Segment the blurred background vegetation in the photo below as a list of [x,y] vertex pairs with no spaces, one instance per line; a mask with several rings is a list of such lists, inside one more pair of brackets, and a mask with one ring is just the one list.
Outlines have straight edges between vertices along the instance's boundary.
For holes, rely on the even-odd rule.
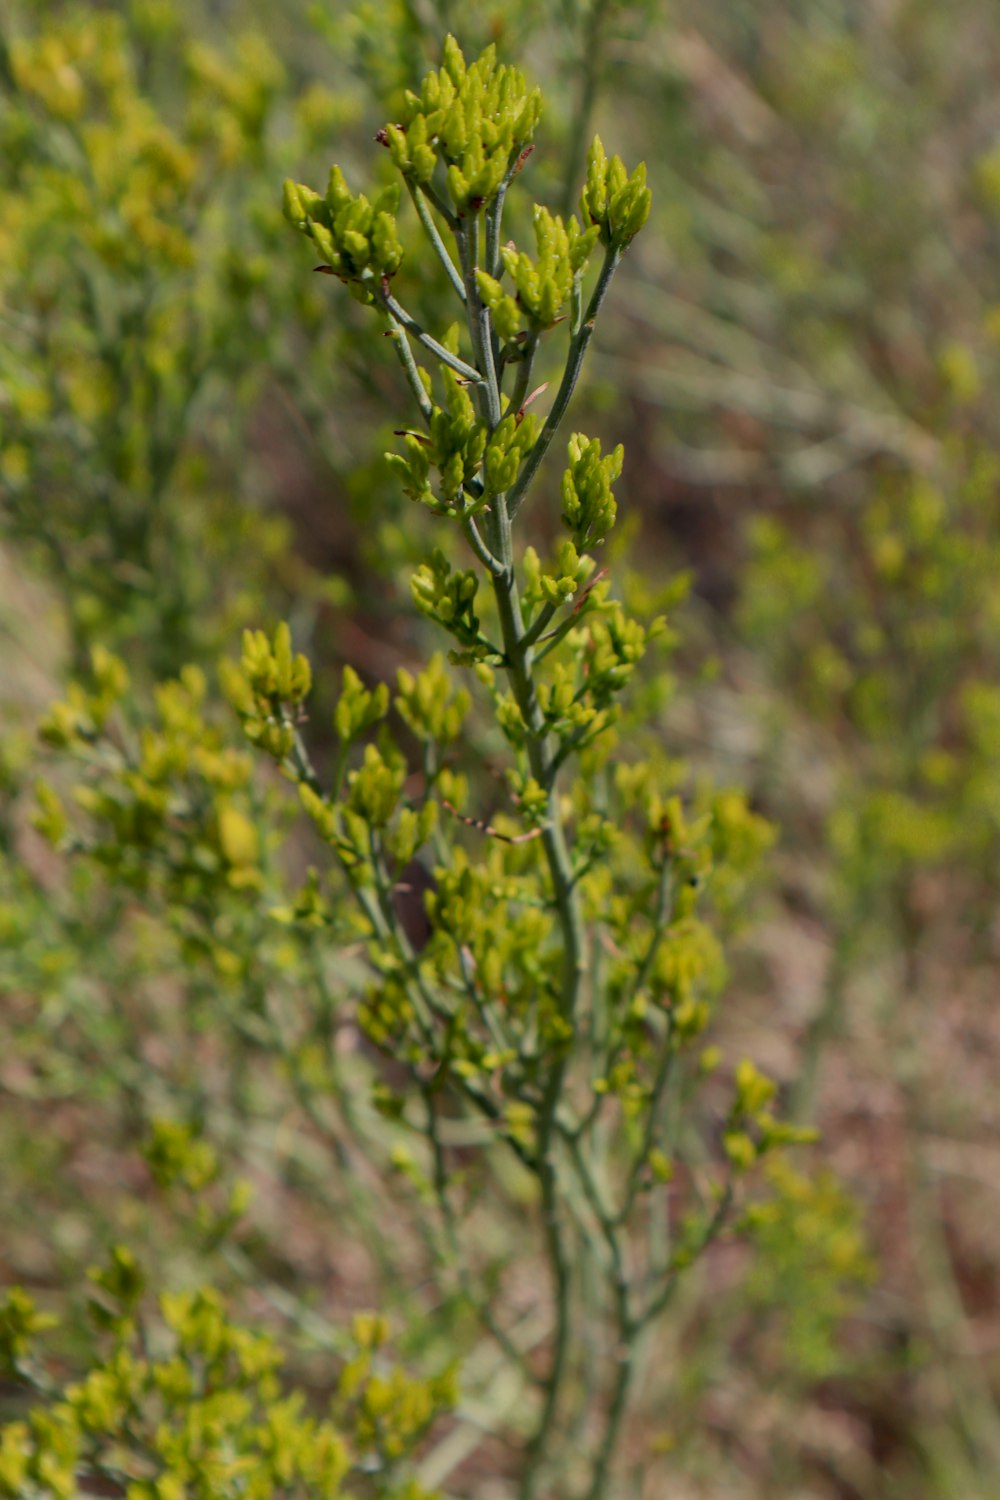
[[[391,1125],[348,1080],[373,1067],[333,1017],[344,972],[328,972],[329,935],[300,904],[310,849],[277,788],[244,775],[215,668],[246,626],[287,616],[318,680],[311,729],[321,759],[333,751],[328,712],[343,662],[384,680],[431,649],[404,585],[429,533],[380,458],[399,381],[392,353],[357,337],[365,314],[317,276],[279,214],[282,177],[319,182],[334,157],[358,178],[400,89],[419,79],[451,29],[471,54],[491,39],[545,88],[548,114],[531,166],[533,194],[563,211],[573,208],[590,134],[649,166],[654,220],[623,269],[599,331],[577,421],[627,448],[620,497],[631,543],[614,560],[637,594],[691,574],[674,689],[660,709],[662,741],[679,762],[746,789],[780,834],[762,886],[737,901],[739,935],[717,1041],[751,1054],[779,1079],[791,1109],[823,1127],[823,1144],[799,1174],[783,1169],[747,1243],[721,1242],[685,1284],[651,1366],[627,1452],[641,1496],[988,1499],[1000,1485],[1000,1013],[995,1005],[1000,957],[1000,424],[993,395],[1000,366],[1000,14],[991,0],[747,0],[373,1],[135,0],[9,0],[0,37],[0,1216],[0,1276],[54,1300],[122,1232],[175,1279],[196,1263],[292,1330],[306,1379],[343,1310],[378,1304],[398,1318],[414,1358],[463,1349],[468,1373],[461,1425],[428,1457],[425,1478],[486,1499],[502,1464],[489,1427],[516,1409],[456,1302],[427,1311],[420,1194]],[[55,795],[69,773],[36,726],[72,679],[114,693],[98,647],[119,652],[132,673],[130,734],[159,733],[164,777],[178,797],[171,840],[142,841],[141,811],[126,786],[109,812],[129,834],[64,858]],[[220,1248],[158,1203],[133,1142],[162,1113],[196,1127],[256,1190],[245,1232]],[[482,1276],[517,1265],[528,1324],[534,1301],[511,1199],[477,1210]],[[412,277],[404,300],[432,321],[445,291]],[[208,736],[225,763],[190,754]]]

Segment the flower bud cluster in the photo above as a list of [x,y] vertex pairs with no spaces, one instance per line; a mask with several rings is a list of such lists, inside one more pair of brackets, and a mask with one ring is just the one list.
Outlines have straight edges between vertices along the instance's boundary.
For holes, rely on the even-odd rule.
[[483,481],[486,496],[494,496],[503,493],[512,486],[524,461],[534,445],[537,433],[537,419],[533,413],[524,414],[509,412],[492,432],[484,454],[483,469]]
[[454,688],[441,653],[435,652],[424,670],[415,675],[401,668],[397,674],[397,690],[394,706],[407,725],[418,738],[441,745],[453,744],[461,734],[464,721],[471,705],[471,696],[466,688]]
[[90,664],[92,684],[87,691],[77,683],[70,684],[66,699],[53,704],[41,722],[39,732],[43,740],[54,747],[65,748],[80,740],[93,740],[103,728],[109,716],[128,691],[130,684],[129,673],[123,661],[101,645],[92,648]]
[[[479,419],[465,385],[446,367],[442,372],[446,393],[446,406],[431,408],[427,435],[410,431],[403,433],[405,454],[386,453],[386,462],[401,479],[405,495],[439,514],[469,516],[483,509],[492,498],[510,489],[537,436],[538,422],[534,414],[508,413],[491,433]],[[438,472],[437,492],[431,485],[431,470]]]
[[370,742],[365,746],[362,765],[349,774],[347,806],[369,829],[385,829],[398,806],[407,772],[405,759],[396,748],[387,741],[380,746]]
[[749,1059],[743,1059],[736,1068],[734,1078],[734,1095],[723,1140],[724,1150],[735,1172],[745,1172],[763,1156],[777,1147],[810,1143],[817,1139],[817,1131],[808,1127],[800,1127],[776,1119],[769,1107],[777,1091],[775,1082],[760,1072]]
[[322,267],[347,283],[358,300],[367,303],[373,301],[373,287],[384,279],[395,275],[403,259],[403,248],[399,238],[395,215],[399,198],[399,187],[393,183],[370,202],[364,194],[352,195],[338,165],[331,169],[325,196],[288,178],[284,185],[283,205],[286,218],[313,242],[322,258]]
[[573,748],[580,752],[608,728],[614,713],[606,707],[598,708],[587,691],[581,690],[576,662],[565,661],[554,664],[551,670],[551,681],[539,685],[538,691],[539,705],[546,723],[561,742],[572,744]]
[[442,551],[434,548],[430,561],[420,566],[412,577],[411,588],[413,599],[418,610],[444,627],[459,643],[477,659],[489,654],[490,647],[480,634],[480,622],[474,606],[480,581],[474,570],[454,570]]
[[289,626],[284,621],[277,626],[272,642],[261,630],[243,632],[242,679],[230,678],[231,696],[244,721],[244,731],[252,741],[280,761],[291,753],[295,736],[293,712],[299,708],[311,689],[311,670],[307,659],[302,654],[293,654]]
[[351,665],[344,665],[341,692],[334,714],[334,727],[341,744],[347,744],[360,737],[386,716],[389,704],[388,687],[382,682],[371,689],[367,689]]
[[617,509],[611,486],[620,476],[624,459],[624,448],[619,443],[609,455],[602,456],[600,439],[588,439],[582,434],[574,434],[568,445],[569,466],[564,473],[561,488],[563,506],[561,518],[571,533],[574,544],[578,550],[602,543],[614,525]]
[[[46,1385],[47,1403],[0,1428],[0,1497],[71,1497],[111,1472],[113,1490],[125,1494],[119,1475],[126,1475],[129,1500],[178,1500],[187,1495],[282,1495],[291,1500],[331,1500],[378,1474],[380,1493],[430,1500],[429,1493],[410,1478],[410,1459],[431,1422],[458,1399],[452,1369],[427,1378],[411,1376],[387,1358],[388,1322],[378,1313],[357,1313],[347,1337],[329,1413],[310,1415],[300,1392],[285,1388],[280,1377],[284,1355],[270,1335],[234,1321],[221,1295],[212,1287],[162,1293],[151,1307],[145,1271],[128,1248],[114,1245],[105,1263],[91,1271],[87,1310],[93,1348],[83,1377],[62,1389]],[[28,1294],[15,1287],[0,1300],[0,1375],[31,1390],[25,1364],[43,1357],[37,1341],[57,1320],[39,1312]]]
[[497,64],[495,48],[491,46],[468,67],[456,40],[449,35],[444,47],[443,66],[425,78],[420,95],[407,91],[401,123],[387,125],[380,135],[400,173],[416,184],[428,184],[439,160],[444,167],[449,195],[458,215],[475,211],[494,198],[532,136],[541,112],[541,92],[528,89],[519,69]]
[[609,601],[589,615],[585,629],[580,632],[580,643],[587,663],[587,694],[596,705],[603,706],[626,685],[650,644],[666,631],[666,621],[660,617],[645,625],[628,615],[617,601]]
[[504,291],[500,282],[483,271],[477,273],[480,295],[490,310],[499,336],[508,341],[516,337],[525,315],[532,329],[539,331],[551,328],[562,317],[574,286],[582,276],[600,231],[596,223],[584,231],[574,215],[567,226],[560,216],[551,214],[543,205],[534,205],[533,218],[537,254],[535,260],[512,245],[502,247],[500,252],[504,267],[514,284],[516,299]]
[[614,250],[623,251],[647,221],[651,206],[651,194],[646,184],[646,167],[641,162],[629,177],[621,159],[615,155],[608,161],[601,139],[595,136],[588,157],[588,171],[580,202],[581,212],[584,223],[597,226],[602,244]]
[[[448,868],[439,868],[435,889],[425,899],[441,947],[468,948],[485,993],[505,992],[509,1011],[530,1015],[537,1003],[540,983],[553,959],[547,948],[553,928],[552,913],[530,899],[537,891],[533,876],[523,872],[518,877],[509,872],[506,861],[498,854],[483,862],[472,863],[460,849]],[[479,1056],[488,1066],[488,1053],[474,1035],[462,1040],[466,1057]],[[532,972],[518,974],[527,954]]]
[[[471,397],[455,373],[446,367],[442,369],[446,405],[432,408],[426,435],[410,432],[403,433],[406,454],[386,453],[386,461],[402,482],[404,493],[439,514],[463,514],[475,509],[462,494],[476,480],[487,445],[487,429],[478,419]],[[430,476],[433,469],[439,476],[438,493],[431,487]],[[446,338],[442,343],[457,342]]]
[[[207,681],[199,668],[188,665],[177,680],[161,684],[156,691],[156,718],[125,739],[128,750],[119,749],[120,722],[112,738],[110,720],[124,715],[129,684],[128,672],[120,660],[98,647],[93,654],[93,691],[75,683],[67,701],[52,706],[41,731],[50,744],[79,751],[99,741],[107,772],[96,785],[86,781],[73,789],[74,804],[88,816],[92,830],[87,845],[92,858],[124,885],[141,892],[160,887],[188,897],[217,883],[236,891],[260,887],[260,834],[249,812],[248,791],[253,769],[250,756],[227,745],[204,715]],[[56,846],[67,842],[70,817],[61,797],[47,783],[38,783],[35,825]]]
[[558,545],[555,559],[547,571],[543,569],[541,560],[533,547],[526,547],[522,563],[525,579],[523,598],[525,608],[531,611],[541,604],[556,608],[568,602],[593,574],[596,566],[594,559],[586,555],[580,555],[572,541],[565,537]]

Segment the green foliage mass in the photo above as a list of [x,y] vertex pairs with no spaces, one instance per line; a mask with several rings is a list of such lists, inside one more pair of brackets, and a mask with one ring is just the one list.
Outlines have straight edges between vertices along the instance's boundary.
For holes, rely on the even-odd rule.
[[[89,643],[125,640],[138,629],[159,646],[154,671],[206,648],[191,631],[206,603],[205,574],[192,560],[207,548],[232,584],[230,602],[239,619],[238,579],[250,580],[281,540],[227,503],[219,464],[230,462],[236,431],[201,443],[206,413],[260,356],[264,347],[254,306],[267,265],[260,179],[270,121],[284,82],[282,68],[261,38],[246,34],[232,59],[181,36],[169,8],[138,5],[125,14],[68,6],[12,37],[6,57],[8,85],[0,115],[3,224],[0,263],[11,320],[3,357],[3,519],[8,531],[57,573],[72,605],[71,624],[82,660]],[[166,77],[151,73],[151,48],[167,57]]]
[[[428,1427],[455,1402],[450,1373],[422,1381],[387,1360],[388,1323],[376,1314],[357,1313],[338,1362],[333,1395],[324,1414],[310,1410],[303,1390],[288,1389],[280,1374],[285,1357],[272,1335],[235,1322],[221,1295],[210,1287],[148,1295],[145,1273],[130,1250],[115,1245],[105,1263],[88,1270],[91,1364],[81,1378],[58,1389],[47,1373],[41,1337],[54,1338],[55,1319],[38,1312],[31,1298],[15,1287],[0,1305],[0,1369],[40,1400],[24,1418],[7,1423],[0,1432],[0,1493],[14,1500],[68,1500],[96,1482],[131,1500],[180,1500],[191,1494],[222,1500],[330,1500],[362,1493],[385,1500],[430,1500],[430,1493],[415,1480],[409,1458]],[[175,1125],[159,1121],[147,1150],[156,1180],[201,1189],[218,1168],[212,1152]],[[231,1212],[213,1231],[231,1232]]]

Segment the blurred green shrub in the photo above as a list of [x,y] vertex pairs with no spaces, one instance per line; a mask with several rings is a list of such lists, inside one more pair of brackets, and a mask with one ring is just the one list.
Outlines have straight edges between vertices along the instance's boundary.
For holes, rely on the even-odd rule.
[[123,13],[61,4],[8,36],[3,56],[6,86],[0,116],[3,232],[0,247],[5,313],[2,426],[3,519],[9,533],[56,578],[67,604],[78,663],[91,642],[144,640],[146,660],[159,671],[213,649],[210,620],[229,630],[283,542],[283,530],[225,496],[267,348],[255,310],[255,289],[268,270],[260,224],[268,134],[285,73],[262,38],[247,34],[229,57],[185,38],[171,7],[137,5]]
[[[176,1500],[190,1494],[307,1500],[361,1493],[384,1500],[426,1500],[430,1493],[414,1479],[412,1455],[435,1420],[455,1403],[451,1373],[420,1380],[387,1361],[388,1322],[379,1315],[358,1313],[343,1339],[324,1414],[309,1409],[303,1389],[289,1391],[280,1373],[285,1358],[273,1335],[237,1323],[215,1288],[163,1289],[155,1300],[148,1293],[146,1275],[130,1249],[117,1245],[103,1264],[89,1269],[86,1299],[90,1333],[90,1366],[79,1380],[60,1386],[48,1372],[42,1336],[51,1337],[55,1319],[38,1311],[31,1298],[15,1287],[0,1303],[0,1369],[30,1403],[25,1415],[0,1428],[0,1493],[14,1500],[69,1500],[80,1492],[122,1495],[128,1500]],[[154,1176],[163,1188],[181,1184],[199,1200],[200,1219],[216,1234],[230,1234],[240,1207],[231,1205],[216,1224],[205,1191],[218,1170],[212,1153],[183,1130],[158,1121],[146,1150]]]

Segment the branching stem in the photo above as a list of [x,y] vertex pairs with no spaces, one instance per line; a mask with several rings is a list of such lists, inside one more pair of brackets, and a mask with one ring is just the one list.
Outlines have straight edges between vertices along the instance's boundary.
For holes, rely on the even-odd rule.
[[449,351],[428,333],[398,302],[384,285],[374,293],[376,300],[383,310],[388,314],[440,361],[473,385],[481,384],[483,378],[477,370]]

